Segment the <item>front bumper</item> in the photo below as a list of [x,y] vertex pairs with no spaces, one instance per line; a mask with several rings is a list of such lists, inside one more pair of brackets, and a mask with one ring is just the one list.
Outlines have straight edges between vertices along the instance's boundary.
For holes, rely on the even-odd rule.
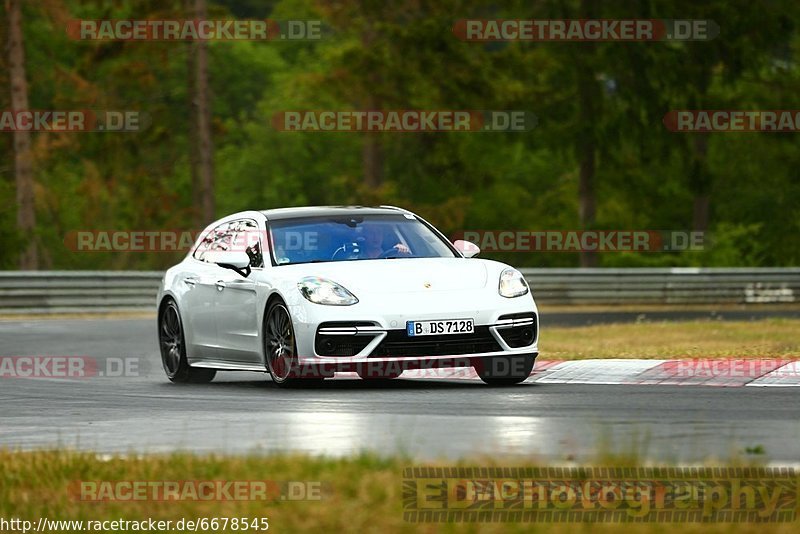
[[[421,300],[412,294],[396,298],[389,312],[369,313],[370,306],[357,305],[341,307],[299,304],[292,312],[297,342],[299,364],[323,364],[343,369],[355,363],[400,362],[406,369],[417,368],[425,363],[435,367],[455,367],[471,365],[471,359],[476,358],[522,354],[538,354],[539,317],[534,301],[530,295],[516,299],[504,299],[498,296],[491,304],[495,306],[477,308],[470,299],[451,298],[439,303]],[[406,321],[448,320],[473,318],[476,334],[408,337],[405,331]]]

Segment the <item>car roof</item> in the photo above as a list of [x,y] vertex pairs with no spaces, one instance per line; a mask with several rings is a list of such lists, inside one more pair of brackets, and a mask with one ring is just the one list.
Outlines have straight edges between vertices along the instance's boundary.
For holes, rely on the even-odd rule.
[[300,207],[280,208],[260,211],[270,220],[276,220],[306,217],[345,216],[356,215],[394,215],[406,213],[404,211],[393,207],[345,206],[308,206],[304,207]]

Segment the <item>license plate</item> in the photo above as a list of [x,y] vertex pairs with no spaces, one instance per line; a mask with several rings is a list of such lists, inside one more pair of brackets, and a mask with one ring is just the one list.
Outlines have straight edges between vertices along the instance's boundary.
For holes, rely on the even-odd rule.
[[474,323],[473,319],[455,319],[453,320],[408,321],[406,327],[407,335],[411,337],[418,336],[434,335],[465,334],[474,333]]

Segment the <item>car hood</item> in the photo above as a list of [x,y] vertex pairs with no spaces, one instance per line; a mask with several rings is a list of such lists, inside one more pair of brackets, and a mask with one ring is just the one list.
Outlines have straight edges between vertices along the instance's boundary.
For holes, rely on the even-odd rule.
[[488,272],[486,262],[478,259],[452,258],[398,258],[389,259],[363,260],[281,266],[277,269],[286,270],[283,274],[296,277],[298,281],[305,276],[316,276],[329,279],[342,285],[355,294],[364,293],[403,293],[421,291],[445,291],[481,289],[487,286]]

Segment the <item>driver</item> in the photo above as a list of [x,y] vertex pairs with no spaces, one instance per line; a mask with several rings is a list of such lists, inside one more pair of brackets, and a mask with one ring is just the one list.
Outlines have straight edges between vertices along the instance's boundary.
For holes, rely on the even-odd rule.
[[389,249],[383,250],[383,242],[384,238],[383,231],[380,225],[367,225],[364,229],[365,244],[364,247],[364,255],[369,258],[379,258],[380,256],[393,250],[400,254],[406,255],[410,254],[410,249],[404,244],[398,243]]

